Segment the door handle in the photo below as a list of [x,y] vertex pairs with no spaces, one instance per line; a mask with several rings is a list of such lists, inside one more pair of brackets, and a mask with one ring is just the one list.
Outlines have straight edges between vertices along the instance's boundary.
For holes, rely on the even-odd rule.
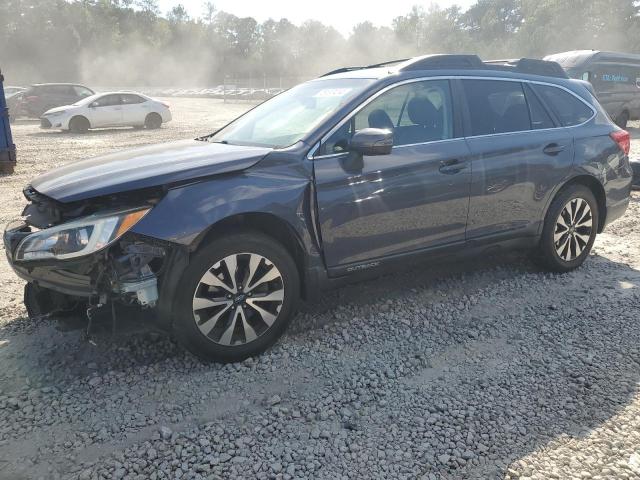
[[565,149],[565,145],[560,145],[556,143],[551,143],[544,148],[543,151],[546,155],[550,155],[553,156],[558,154],[564,150]]
[[444,174],[449,174],[447,175],[455,174],[467,168],[467,162],[462,160],[462,162],[458,159],[450,159],[448,160],[444,160],[440,162],[439,171]]

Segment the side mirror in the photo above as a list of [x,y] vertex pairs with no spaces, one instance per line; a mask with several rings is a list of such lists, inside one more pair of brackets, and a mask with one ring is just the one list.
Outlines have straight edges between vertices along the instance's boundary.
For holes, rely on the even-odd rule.
[[95,102],[94,102],[90,104],[89,107],[90,108],[95,108],[97,107],[97,103]]
[[393,146],[393,133],[390,129],[366,128],[356,132],[351,139],[349,145],[349,150],[365,155],[386,155],[390,154]]

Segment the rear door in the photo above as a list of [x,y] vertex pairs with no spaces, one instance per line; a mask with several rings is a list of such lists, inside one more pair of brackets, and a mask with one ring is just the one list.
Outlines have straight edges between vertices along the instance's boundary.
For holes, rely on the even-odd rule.
[[122,121],[122,108],[121,99],[119,94],[107,94],[95,100],[89,105],[88,112],[88,116],[92,127],[103,127],[120,125]]
[[461,81],[468,108],[466,127],[467,141],[472,154],[472,174],[469,213],[466,237],[469,241],[490,240],[499,236],[520,237],[537,235],[538,229],[543,219],[546,203],[555,186],[567,175],[573,160],[573,140],[570,130],[560,127],[539,97],[529,86],[518,81],[495,79],[465,79]]
[[125,125],[143,125],[146,115],[149,111],[146,104],[147,100],[139,95],[133,94],[121,94],[122,106],[122,116],[123,114],[122,123]]
[[[438,246],[464,242],[471,174],[468,147],[454,120],[453,98],[449,80],[422,80],[394,87],[376,97],[359,110],[323,142],[314,163],[318,207],[326,264],[334,275],[377,265],[377,259]],[[384,128],[394,131],[394,145],[390,155],[364,156],[345,150],[351,135],[362,128]]]

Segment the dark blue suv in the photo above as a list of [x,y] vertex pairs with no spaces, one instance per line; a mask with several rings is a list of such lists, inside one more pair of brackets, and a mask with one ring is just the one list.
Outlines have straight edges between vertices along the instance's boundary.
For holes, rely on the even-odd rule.
[[612,123],[583,81],[569,79],[557,63],[534,60],[483,62],[476,56],[434,55],[360,68],[344,68],[298,86],[262,104],[209,136],[116,153],[62,167],[35,179],[24,191],[29,202],[21,219],[5,230],[6,253],[16,273],[28,282],[24,298],[31,316],[81,307],[90,313],[101,306],[126,304],[151,308],[158,325],[173,332],[194,354],[218,361],[237,361],[265,350],[285,331],[300,297],[313,298],[324,288],[378,274],[420,260],[512,248],[532,249],[541,265],[557,273],[572,270],[585,262],[597,234],[625,212],[629,201],[632,174],[628,158],[629,134]]

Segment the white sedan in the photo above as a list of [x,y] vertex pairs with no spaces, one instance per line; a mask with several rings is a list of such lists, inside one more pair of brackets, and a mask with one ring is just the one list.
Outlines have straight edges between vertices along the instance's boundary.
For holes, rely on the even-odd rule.
[[123,126],[145,127],[151,129],[159,128],[162,124],[170,121],[172,117],[168,104],[151,98],[143,94],[128,92],[109,92],[94,95],[84,98],[74,104],[50,109],[41,116],[41,128],[47,129],[52,128],[67,130],[78,133],[83,133],[92,128]]

